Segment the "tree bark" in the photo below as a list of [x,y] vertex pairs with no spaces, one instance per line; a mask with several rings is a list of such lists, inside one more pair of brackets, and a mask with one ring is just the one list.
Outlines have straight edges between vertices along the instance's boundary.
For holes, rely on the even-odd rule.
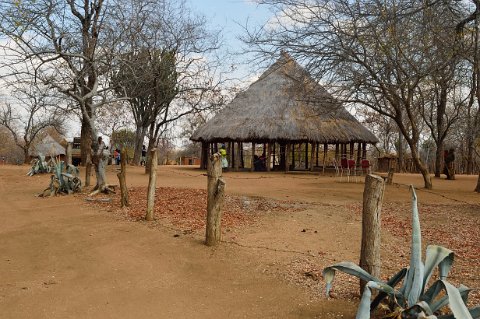
[[134,151],[133,164],[137,166],[139,166],[141,161],[142,148],[144,144],[144,139],[146,135],[146,132],[147,128],[141,126],[137,126],[136,128],[135,135],[135,147]]
[[86,167],[85,172],[85,186],[87,187],[91,185],[91,174],[92,166],[91,155],[89,154],[87,154],[86,163],[85,162]]
[[[370,174],[366,176],[363,197],[362,226],[362,238],[361,242],[360,267],[379,279],[381,272],[380,246],[381,240],[381,211],[385,187],[383,179],[378,176]],[[360,283],[360,293],[363,293],[366,282],[361,280]]]
[[148,221],[152,221],[154,218],[155,190],[156,191],[157,168],[158,157],[156,149],[150,151],[149,157],[151,158],[150,165],[149,174],[150,172],[149,179],[147,198],[147,210],[145,218]]
[[234,155],[235,159],[234,164],[234,171],[238,171],[240,166],[240,154],[241,156],[240,147],[240,142],[236,142],[238,143],[234,143],[234,147],[235,151]]
[[82,117],[81,136],[80,144],[82,145],[80,146],[81,152],[81,165],[84,166],[88,165],[88,161],[87,156],[91,153],[92,141],[92,135],[90,123],[88,119],[89,118]]
[[206,239],[205,244],[208,246],[215,246],[221,239],[221,224],[222,208],[224,199],[225,183],[222,177],[221,156],[219,153],[211,155],[208,165],[208,175],[207,187],[208,191],[207,200],[207,212],[206,235]]
[[128,207],[129,205],[129,200],[128,191],[126,183],[126,174],[127,158],[126,149],[122,147],[121,154],[121,170],[117,175],[119,181],[121,193],[121,199],[120,201],[121,207]]
[[437,145],[436,151],[435,154],[435,177],[441,177],[442,167],[443,169],[444,157],[444,149],[443,142],[441,145]]
[[73,144],[70,142],[67,143],[66,154],[66,159],[67,165],[72,165],[72,150]]

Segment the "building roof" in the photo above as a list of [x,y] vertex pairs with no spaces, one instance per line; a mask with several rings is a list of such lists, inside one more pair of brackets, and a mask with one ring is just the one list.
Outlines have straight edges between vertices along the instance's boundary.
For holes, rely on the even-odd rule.
[[190,140],[209,142],[233,141],[256,142],[289,141],[294,142],[342,143],[357,142],[377,143],[378,139],[367,129],[318,83],[295,61],[288,55],[283,53],[280,59],[266,70],[248,89],[240,93],[222,110],[193,134]]
[[30,153],[31,156],[39,156],[37,155],[52,156],[65,155],[66,153],[65,147],[64,147],[58,142],[54,140],[51,136],[47,134],[39,143],[34,146],[32,151]]

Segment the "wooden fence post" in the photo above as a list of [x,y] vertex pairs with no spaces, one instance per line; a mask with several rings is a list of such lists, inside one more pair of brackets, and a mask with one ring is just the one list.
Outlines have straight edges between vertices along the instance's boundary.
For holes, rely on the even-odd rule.
[[128,207],[129,205],[129,200],[128,191],[126,183],[126,175],[127,157],[127,153],[125,148],[122,148],[121,153],[121,170],[117,175],[117,176],[119,180],[121,193],[121,202],[120,200],[121,207]]
[[387,174],[386,184],[388,185],[392,185],[393,183],[393,178],[395,169],[393,168],[389,168],[388,175]]
[[206,235],[206,239],[205,244],[208,246],[214,246],[221,240],[221,222],[222,208],[224,199],[225,183],[222,177],[221,155],[217,153],[211,156],[208,165],[207,175],[208,177],[207,188],[208,192],[207,199],[207,212]]
[[[366,271],[376,277],[380,278],[381,262],[380,256],[381,228],[381,210],[383,199],[385,184],[383,179],[379,176],[370,174],[366,176],[363,197],[362,226],[361,253],[359,266]],[[361,295],[367,282],[360,280],[360,293]]]
[[152,221],[154,218],[154,202],[155,198],[156,184],[158,157],[156,149],[150,150],[150,156],[151,160],[150,163],[148,192],[147,195],[147,210],[145,218],[148,221]]

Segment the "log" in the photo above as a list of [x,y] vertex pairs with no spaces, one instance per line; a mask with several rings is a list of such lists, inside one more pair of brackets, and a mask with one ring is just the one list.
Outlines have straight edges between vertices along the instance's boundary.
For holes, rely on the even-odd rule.
[[119,173],[117,173],[117,176],[119,180],[120,187],[121,193],[120,204],[122,208],[125,207],[129,207],[129,200],[128,191],[126,183],[126,176],[127,156],[126,149],[122,147],[121,154],[121,169]]
[[255,153],[255,142],[252,142],[252,148],[251,163],[250,171],[253,172],[254,170],[254,165],[255,159],[254,161]]
[[221,239],[221,222],[222,208],[224,199],[225,183],[222,177],[221,155],[217,153],[211,156],[208,164],[207,177],[208,175],[207,187],[208,191],[207,200],[207,212],[206,235],[205,245],[209,246],[216,246]]
[[[361,252],[359,266],[374,276],[378,278],[380,277],[381,264],[380,254],[381,232],[381,211],[384,193],[385,184],[383,179],[379,176],[370,174],[366,176],[363,197],[362,226]],[[360,293],[363,293],[366,282],[361,280],[360,283]]]
[[156,187],[157,167],[158,161],[158,157],[156,149],[150,150],[150,154],[151,162],[150,160],[149,180],[147,198],[147,210],[145,218],[148,221],[152,221],[154,218],[154,204]]

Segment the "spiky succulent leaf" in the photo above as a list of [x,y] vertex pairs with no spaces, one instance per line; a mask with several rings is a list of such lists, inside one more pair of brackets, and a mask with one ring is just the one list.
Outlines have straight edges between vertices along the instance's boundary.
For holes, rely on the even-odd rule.
[[367,272],[357,265],[351,262],[341,262],[325,268],[324,267],[323,273],[323,277],[326,283],[326,292],[328,297],[328,293],[329,294],[336,270],[341,271],[354,276],[363,280],[367,282],[370,281],[382,282],[381,280],[373,276]]
[[371,290],[369,286],[371,282],[368,282],[365,286],[364,291],[362,295],[355,319],[370,319],[370,308]]
[[[478,306],[471,309],[469,309],[470,315],[471,315],[473,319],[480,319],[480,306]],[[456,319],[454,315],[453,314],[449,314],[447,315],[442,315],[437,318],[439,319]]]
[[[450,303],[450,295],[448,295],[448,291],[447,290],[447,295],[440,298],[434,302],[430,303],[432,310],[435,312],[439,310]],[[469,293],[472,289],[469,288],[463,285],[459,286],[459,288],[457,288],[449,284],[454,289],[459,293],[461,300],[461,301],[464,305],[466,301]],[[439,285],[442,289],[446,289],[444,282],[445,281],[439,280],[438,279]]]
[[440,279],[445,279],[453,263],[454,257],[454,252],[444,247],[436,245],[427,246],[425,262],[425,272],[424,276],[423,287],[425,288],[434,271],[435,267],[439,266],[440,270]]
[[418,301],[423,289],[423,282],[424,266],[421,260],[422,256],[421,251],[421,233],[416,194],[413,186],[410,186],[412,194],[412,239],[411,250],[410,265],[402,291],[406,299],[409,306],[413,305]]

